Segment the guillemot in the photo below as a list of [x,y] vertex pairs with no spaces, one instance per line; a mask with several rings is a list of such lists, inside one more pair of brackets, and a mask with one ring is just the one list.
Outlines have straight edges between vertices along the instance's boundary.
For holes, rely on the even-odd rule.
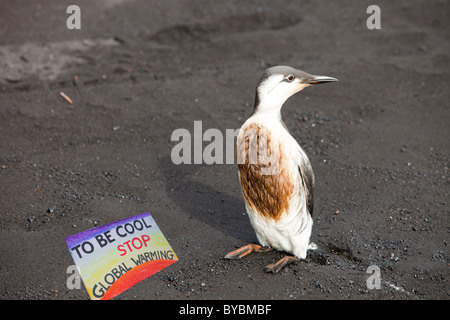
[[275,273],[279,271],[285,266],[300,259],[306,259],[307,249],[316,249],[317,245],[309,242],[313,226],[314,191],[315,179],[309,159],[297,142],[290,134],[281,117],[281,108],[287,99],[304,88],[312,85],[338,81],[334,78],[325,76],[317,76],[286,66],[277,66],[268,69],[264,72],[257,85],[254,109],[250,117],[241,127],[237,141],[238,173],[247,212],[260,244],[249,244],[227,254],[224,259],[239,259],[253,251],[262,252],[274,249],[285,252],[289,254],[277,262],[267,266],[265,271]]

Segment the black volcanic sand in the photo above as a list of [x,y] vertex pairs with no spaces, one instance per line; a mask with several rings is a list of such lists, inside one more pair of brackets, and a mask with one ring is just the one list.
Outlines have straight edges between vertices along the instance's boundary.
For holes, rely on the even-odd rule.
[[[450,29],[448,23],[449,1],[377,1],[381,9],[381,30],[369,30],[366,25],[368,1],[222,1],[210,6],[208,1],[80,0],[81,30],[66,29],[68,1],[15,2],[0,1],[0,299],[88,299],[87,291],[66,288],[67,266],[74,264],[64,239],[69,235],[149,211],[181,260],[119,295],[116,299],[446,299],[449,295],[449,142],[450,130],[449,87]],[[182,127],[193,133],[194,121],[202,121],[202,129],[217,128],[225,135],[226,129],[238,129],[253,110],[255,84],[264,70],[272,65],[289,65],[311,73],[336,77],[340,82],[307,88],[287,101],[282,112],[287,127],[309,156],[316,176],[315,209],[312,239],[320,249],[275,275],[264,273],[264,267],[284,256],[277,251],[250,255],[239,261],[222,260],[224,254],[256,239],[245,212],[235,164],[174,165],[171,158],[173,131]],[[368,266],[377,265],[381,272],[381,290],[367,289]],[[74,104],[69,104],[59,92],[69,95]]]

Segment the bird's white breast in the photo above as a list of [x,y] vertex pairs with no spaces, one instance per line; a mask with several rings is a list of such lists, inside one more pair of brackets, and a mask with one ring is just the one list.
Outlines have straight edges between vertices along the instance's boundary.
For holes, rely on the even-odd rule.
[[[291,253],[300,258],[306,257],[306,252],[308,245],[312,227],[312,219],[307,207],[307,194],[299,171],[299,167],[304,166],[310,166],[309,160],[304,152],[295,139],[289,134],[281,120],[274,115],[266,114],[256,114],[246,121],[242,127],[238,139],[238,151],[240,142],[242,143],[242,135],[245,134],[245,129],[255,125],[267,129],[270,133],[270,139],[271,149],[276,149],[276,146],[280,146],[281,157],[274,174],[282,172],[287,175],[292,183],[292,187],[288,198],[287,199],[288,203],[285,210],[275,219],[261,213],[260,209],[251,203],[243,190],[247,211],[249,215],[250,221],[255,230],[258,239],[262,245],[268,246]],[[243,175],[240,169],[241,186]]]

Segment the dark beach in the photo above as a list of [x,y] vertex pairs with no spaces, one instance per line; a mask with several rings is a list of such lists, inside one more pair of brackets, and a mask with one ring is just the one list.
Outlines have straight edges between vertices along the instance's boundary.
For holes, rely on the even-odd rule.
[[[81,0],[76,3],[81,8],[81,29],[69,30],[66,25],[68,1],[0,1],[0,299],[89,299],[85,289],[67,289],[67,268],[74,263],[64,239],[70,235],[149,211],[176,253],[179,261],[119,295],[116,299],[183,300],[205,299],[272,300],[334,299],[388,299],[413,300],[449,298],[449,206],[450,102],[449,90],[450,54],[449,1],[377,1],[381,11],[381,29],[369,30],[366,25],[368,1],[224,1],[211,4],[207,1]],[[170,139],[175,129],[183,128],[194,134],[194,121],[202,121],[202,132],[214,127],[225,135],[227,129],[238,129],[252,113],[256,83],[264,70],[275,65],[288,65],[311,73],[339,78],[340,82],[307,88],[287,101],[281,112],[287,127],[308,155],[316,176],[314,227],[311,240],[318,245],[318,251],[309,251],[307,258],[275,274],[264,273],[264,267],[284,256],[279,252],[255,253],[237,261],[222,260],[226,252],[257,240],[246,215],[235,164],[174,164],[170,155],[177,142]],[[367,288],[368,266],[380,268],[381,289]]]

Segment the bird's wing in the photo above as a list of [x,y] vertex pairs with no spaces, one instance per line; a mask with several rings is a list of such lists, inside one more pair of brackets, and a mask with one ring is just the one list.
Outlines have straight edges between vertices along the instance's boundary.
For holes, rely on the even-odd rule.
[[314,202],[314,185],[315,187],[314,175],[311,167],[308,163],[308,165],[299,165],[298,168],[301,180],[303,182],[303,186],[304,188],[299,192],[304,192],[305,190],[307,194],[306,197],[308,210],[311,216],[313,216]]
[[[300,177],[303,182],[303,189],[299,191],[302,192],[306,189],[307,195],[307,204],[308,210],[312,218],[313,215],[314,203],[314,191],[315,183],[313,171],[309,160],[300,145],[296,142],[300,150],[300,154],[298,159],[301,159],[298,165],[298,169]],[[289,131],[282,119],[281,123],[285,130],[289,133]]]

